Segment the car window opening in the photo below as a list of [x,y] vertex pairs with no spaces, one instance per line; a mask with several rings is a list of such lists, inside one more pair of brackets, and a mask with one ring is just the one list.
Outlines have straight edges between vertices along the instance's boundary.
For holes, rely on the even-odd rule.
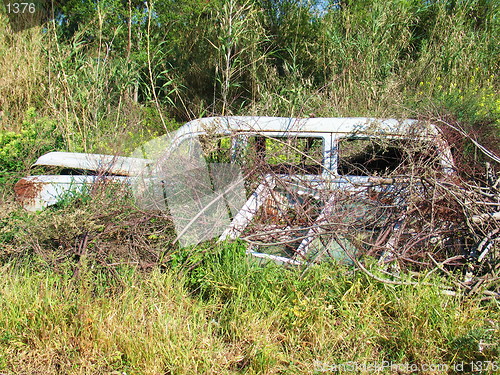
[[323,171],[323,155],[324,143],[322,138],[306,137],[269,137],[257,136],[254,141],[255,153],[257,161],[272,172],[278,174],[316,175],[320,175]]
[[416,140],[404,140],[365,138],[346,138],[340,140],[338,145],[339,151],[338,174],[343,175],[366,176],[385,176],[397,174],[404,174],[410,172],[419,174],[424,172],[427,167],[432,167],[432,170],[436,171],[440,169],[437,148]]

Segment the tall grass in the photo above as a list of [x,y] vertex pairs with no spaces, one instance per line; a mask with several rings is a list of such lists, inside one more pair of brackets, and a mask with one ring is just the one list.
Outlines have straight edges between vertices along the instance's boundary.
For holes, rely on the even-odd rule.
[[485,0],[461,2],[410,1],[402,2],[373,0],[327,6],[320,16],[312,10],[315,2],[305,3],[300,1],[266,2],[232,1],[207,3],[194,0],[170,6],[157,1],[147,5],[116,4],[107,0],[95,6],[68,7],[68,22],[54,22],[16,34],[11,31],[4,16],[0,21],[1,116],[3,129],[19,131],[27,109],[32,106],[42,115],[56,120],[70,150],[126,153],[140,141],[132,136],[146,129],[156,134],[171,128],[169,117],[180,121],[215,114],[310,116],[451,117],[477,129],[484,123],[497,123],[496,128],[482,131],[484,140],[495,136],[498,131],[498,3]]
[[302,277],[299,270],[289,270],[270,265],[260,266],[245,259],[239,244],[221,246],[207,255],[195,267],[158,270],[145,274],[133,269],[121,269],[118,280],[93,271],[89,263],[76,278],[69,279],[66,273],[56,273],[37,262],[19,267],[5,266],[1,269],[0,290],[2,294],[0,318],[0,367],[2,371],[21,373],[110,373],[117,372],[150,374],[249,373],[320,373],[322,369],[351,361],[365,364],[386,361],[419,365],[440,363],[450,365],[464,361],[495,360],[499,354],[498,305],[442,295],[439,289],[426,286],[398,287],[376,284],[361,275],[334,264],[313,268]]
[[32,107],[43,108],[46,104],[48,77],[48,64],[43,49],[43,35],[40,27],[36,27],[16,33],[12,32],[6,16],[0,12],[0,131],[21,131],[22,121],[27,110]]

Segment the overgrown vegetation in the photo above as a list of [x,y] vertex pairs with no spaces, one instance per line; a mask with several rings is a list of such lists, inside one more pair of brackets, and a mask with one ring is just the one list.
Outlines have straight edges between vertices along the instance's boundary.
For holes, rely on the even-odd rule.
[[491,145],[498,143],[498,118],[500,109],[498,99],[498,4],[491,0],[386,2],[377,0],[348,2],[305,2],[298,0],[270,1],[247,0],[204,1],[121,2],[106,0],[95,3],[72,1],[55,10],[54,21],[16,33],[12,32],[5,15],[0,19],[0,65],[2,80],[0,87],[0,123],[3,130],[20,131],[28,109],[33,107],[38,115],[55,120],[69,150],[130,152],[130,147],[170,128],[173,119],[182,121],[213,114],[238,114],[311,116],[444,117],[454,119]]
[[[498,95],[499,3],[491,0],[443,1],[401,1],[201,0],[144,2],[107,0],[88,2],[73,0],[57,8],[51,21],[15,32],[2,11],[0,17],[0,373],[140,373],[151,374],[246,373],[287,374],[332,372],[332,366],[348,363],[444,364],[451,367],[420,370],[426,374],[453,373],[452,366],[463,362],[465,372],[473,373],[470,362],[499,361],[500,323],[498,300],[489,296],[443,295],[443,287],[463,279],[464,269],[443,268],[418,275],[399,275],[402,286],[380,283],[353,268],[332,262],[304,269],[288,269],[248,260],[242,243],[206,244],[185,250],[171,244],[175,235],[171,223],[160,213],[139,211],[125,192],[115,186],[98,186],[40,213],[26,213],[14,202],[12,185],[42,153],[55,150],[129,155],[137,146],[192,119],[212,115],[298,116],[303,117],[362,116],[441,120],[460,128],[498,155],[500,134],[500,100]],[[447,131],[463,173],[469,176],[482,169],[483,157],[472,142],[456,132]],[[403,285],[411,278],[421,284]],[[396,373],[387,367],[378,373]],[[487,280],[489,284],[498,286],[498,280]]]
[[[419,366],[432,363],[444,365],[496,359],[500,351],[499,342],[498,312],[493,304],[442,295],[439,288],[426,286],[390,286],[373,283],[362,275],[339,265],[325,265],[312,269],[306,274],[272,265],[260,266],[250,263],[239,244],[217,247],[188,273],[182,268],[142,273],[124,266],[117,271],[118,279],[97,271],[85,262],[78,277],[68,278],[66,273],[56,273],[37,262],[16,266],[3,266],[0,287],[2,295],[0,319],[0,369],[19,373],[169,373],[173,374],[228,373],[294,373],[317,374],[340,363],[411,363]],[[431,277],[427,281],[439,283],[439,278]],[[423,373],[441,373],[445,371],[424,371]],[[395,373],[387,369],[378,373]]]

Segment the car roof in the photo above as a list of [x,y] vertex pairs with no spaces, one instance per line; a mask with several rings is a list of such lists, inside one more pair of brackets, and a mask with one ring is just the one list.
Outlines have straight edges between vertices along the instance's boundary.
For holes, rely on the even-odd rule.
[[177,131],[176,137],[181,137],[193,133],[226,133],[239,132],[262,133],[267,132],[288,134],[313,133],[332,133],[340,135],[355,134],[386,136],[406,136],[410,135],[418,138],[427,137],[438,134],[437,128],[432,124],[413,119],[382,119],[361,117],[341,118],[301,118],[279,117],[241,116],[228,116],[224,117],[210,117],[198,119],[188,122]]

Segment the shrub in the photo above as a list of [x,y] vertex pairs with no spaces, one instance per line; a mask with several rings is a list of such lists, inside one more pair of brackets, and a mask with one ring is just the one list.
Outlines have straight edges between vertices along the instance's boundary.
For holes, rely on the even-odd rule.
[[55,121],[45,118],[38,118],[36,113],[33,109],[29,109],[27,115],[27,119],[23,122],[22,129],[19,133],[10,131],[0,132],[0,173],[11,172],[24,171],[41,155],[51,151],[62,150],[65,148],[62,136],[59,132]]

